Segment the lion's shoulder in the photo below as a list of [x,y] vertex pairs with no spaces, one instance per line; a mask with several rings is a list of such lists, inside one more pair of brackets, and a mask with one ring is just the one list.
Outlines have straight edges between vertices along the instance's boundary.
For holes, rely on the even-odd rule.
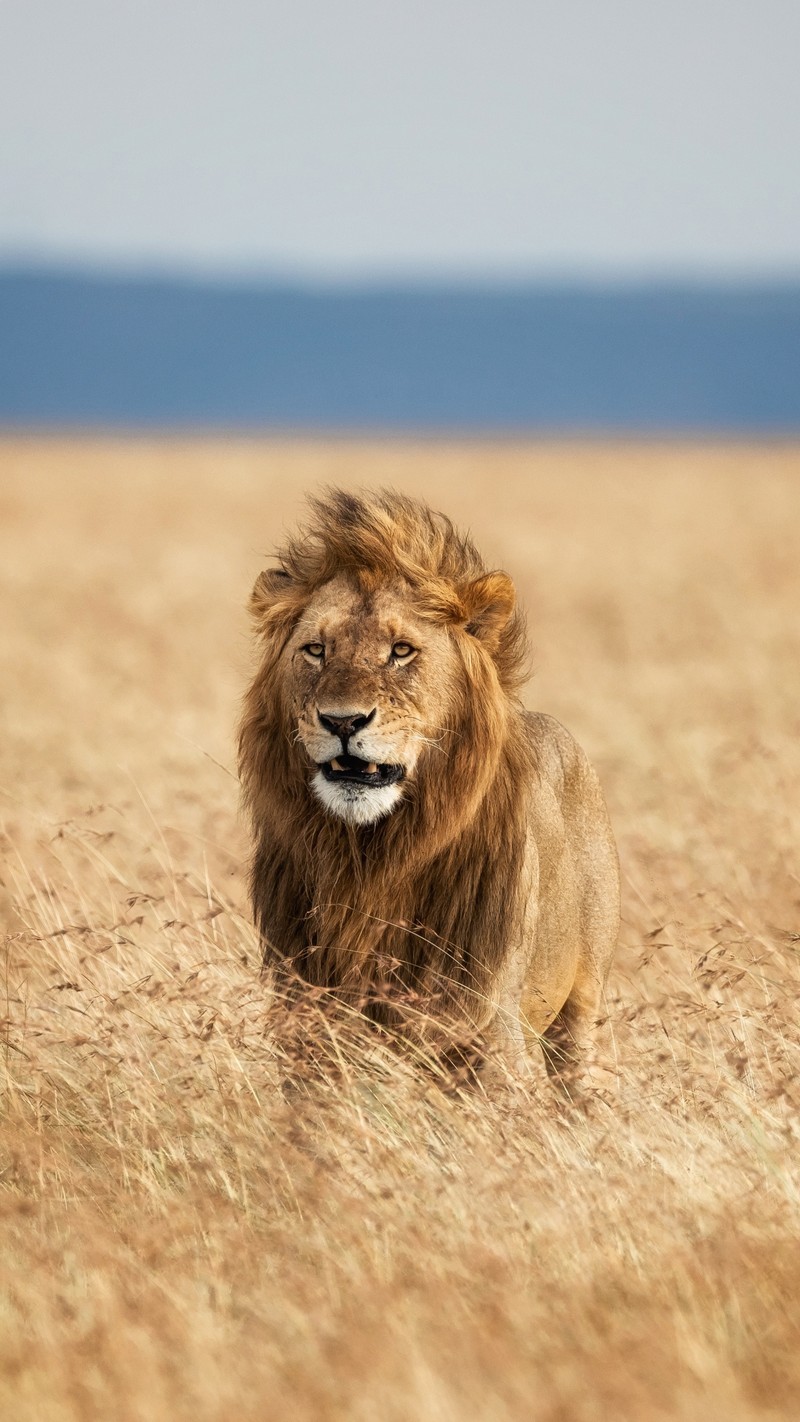
[[563,790],[568,783],[591,769],[586,755],[579,743],[567,728],[554,717],[545,713],[525,710],[522,715],[526,738],[534,756],[540,778],[554,788]]
[[607,814],[598,776],[585,751],[569,730],[553,717],[544,713],[526,711],[523,715],[526,736],[535,768],[532,788],[534,805],[550,819],[549,808],[557,805],[558,817],[573,824],[586,818],[605,822]]

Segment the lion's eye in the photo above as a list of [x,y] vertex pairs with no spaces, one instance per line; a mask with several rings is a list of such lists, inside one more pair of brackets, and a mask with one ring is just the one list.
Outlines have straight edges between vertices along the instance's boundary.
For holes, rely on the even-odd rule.
[[310,658],[315,661],[321,661],[324,657],[324,644],[317,642],[313,642],[303,646],[301,650]]
[[415,648],[409,643],[400,641],[394,644],[392,648],[392,655],[398,662],[406,661],[415,653]]

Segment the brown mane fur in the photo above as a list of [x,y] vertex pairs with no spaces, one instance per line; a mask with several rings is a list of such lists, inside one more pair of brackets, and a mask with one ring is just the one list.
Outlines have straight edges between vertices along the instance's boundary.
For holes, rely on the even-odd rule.
[[[471,540],[457,532],[448,518],[396,493],[354,495],[334,490],[312,501],[312,520],[278,552],[278,568],[260,575],[250,602],[261,644],[261,661],[245,701],[240,733],[239,771],[256,841],[251,876],[252,901],[267,964],[342,995],[376,1018],[387,1020],[398,997],[434,1004],[436,1017],[452,1012],[478,1026],[488,1014],[492,988],[520,915],[520,882],[526,842],[524,788],[532,773],[530,740],[520,733],[521,709],[515,694],[525,674],[526,646],[523,619],[511,606],[507,576],[488,572]],[[309,767],[281,698],[282,651],[315,591],[341,575],[363,590],[400,583],[426,618],[449,628],[459,653],[460,683],[446,734],[446,775],[439,755],[424,755],[400,809],[373,824],[356,828],[327,813],[308,790]]]

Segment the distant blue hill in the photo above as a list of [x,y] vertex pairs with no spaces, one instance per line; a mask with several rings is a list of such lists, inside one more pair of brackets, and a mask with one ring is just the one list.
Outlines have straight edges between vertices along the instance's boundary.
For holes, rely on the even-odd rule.
[[0,421],[7,426],[273,428],[503,431],[800,432],[800,286],[544,286],[329,289],[6,270],[0,273]]

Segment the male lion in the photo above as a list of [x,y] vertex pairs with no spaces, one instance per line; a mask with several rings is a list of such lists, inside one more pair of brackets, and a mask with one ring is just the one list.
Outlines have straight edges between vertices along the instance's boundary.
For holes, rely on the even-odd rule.
[[263,653],[247,695],[240,733],[240,772],[256,840],[250,893],[267,963],[287,992],[304,983],[321,988],[380,1023],[415,1022],[414,1029],[460,1043],[460,1061],[518,1072],[527,1064],[525,1036],[540,1038],[549,1072],[566,1090],[574,1079],[585,1040],[596,1018],[618,931],[619,892],[616,848],[597,776],[571,735],[551,717],[525,711],[517,697],[526,650],[524,625],[508,575],[487,571],[471,540],[423,504],[391,492],[355,494],[334,491],[312,501],[313,521],[278,553],[279,566],[259,575],[250,601]]

